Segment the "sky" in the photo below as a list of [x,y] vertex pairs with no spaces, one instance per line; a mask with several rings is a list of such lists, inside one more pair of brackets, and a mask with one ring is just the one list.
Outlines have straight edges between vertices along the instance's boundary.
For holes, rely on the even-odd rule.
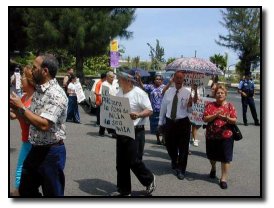
[[[166,60],[171,57],[177,58],[184,57],[194,57],[196,52],[196,57],[207,59],[214,54],[219,54],[224,55],[226,51],[228,54],[228,66],[239,62],[237,53],[225,47],[219,45],[214,41],[219,39],[218,38],[220,34],[224,35],[228,34],[228,30],[219,23],[222,19],[221,8],[138,8],[136,11],[136,20],[129,26],[128,31],[133,32],[133,37],[128,40],[118,38],[120,48],[124,48],[125,52],[122,57],[124,58],[128,56],[133,57],[140,56],[140,60],[150,60],[150,49],[147,42],[155,48],[156,44],[156,39],[158,39],[160,46],[164,48],[165,52],[165,56],[164,57]],[[235,66],[231,66],[232,69]]]

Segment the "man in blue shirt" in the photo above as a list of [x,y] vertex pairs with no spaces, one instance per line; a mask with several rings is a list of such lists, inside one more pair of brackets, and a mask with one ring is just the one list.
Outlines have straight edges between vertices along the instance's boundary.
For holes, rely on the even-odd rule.
[[246,113],[247,113],[247,109],[248,105],[249,105],[251,112],[253,118],[256,126],[260,126],[259,121],[257,117],[257,114],[254,99],[254,83],[251,79],[250,81],[251,76],[251,72],[247,72],[244,79],[240,81],[238,89],[238,91],[241,95],[242,101],[243,119],[244,125],[248,127]]

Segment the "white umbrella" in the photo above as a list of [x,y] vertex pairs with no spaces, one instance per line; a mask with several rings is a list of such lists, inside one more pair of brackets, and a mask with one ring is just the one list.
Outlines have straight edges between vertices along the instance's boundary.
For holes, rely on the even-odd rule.
[[218,70],[217,66],[208,60],[203,59],[199,58],[193,58],[183,57],[185,58],[180,58],[167,65],[165,69],[167,71],[181,71],[197,73],[201,73],[207,75],[223,75],[223,73],[219,68]]

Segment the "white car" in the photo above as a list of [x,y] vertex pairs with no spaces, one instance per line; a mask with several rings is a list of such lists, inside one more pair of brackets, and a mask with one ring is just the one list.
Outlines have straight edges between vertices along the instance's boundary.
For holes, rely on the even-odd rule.
[[96,102],[95,87],[98,82],[101,79],[92,79],[88,84],[85,89],[84,92],[86,98],[86,102],[90,107],[91,109],[96,108]]

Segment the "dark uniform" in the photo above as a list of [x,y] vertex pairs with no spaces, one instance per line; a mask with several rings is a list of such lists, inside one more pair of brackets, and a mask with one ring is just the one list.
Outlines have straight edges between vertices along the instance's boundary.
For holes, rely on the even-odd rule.
[[[254,83],[253,81],[249,79],[250,73],[247,73],[246,75],[247,77],[243,80],[240,81],[238,89],[241,94],[242,105],[243,115],[243,119],[244,125],[248,126],[247,121],[247,116],[246,118],[247,109],[248,105],[249,105],[253,119],[254,119],[255,125],[259,125],[259,121],[257,117],[257,114],[254,100],[253,95],[254,97]],[[247,95],[245,97],[242,92],[243,92]]]

